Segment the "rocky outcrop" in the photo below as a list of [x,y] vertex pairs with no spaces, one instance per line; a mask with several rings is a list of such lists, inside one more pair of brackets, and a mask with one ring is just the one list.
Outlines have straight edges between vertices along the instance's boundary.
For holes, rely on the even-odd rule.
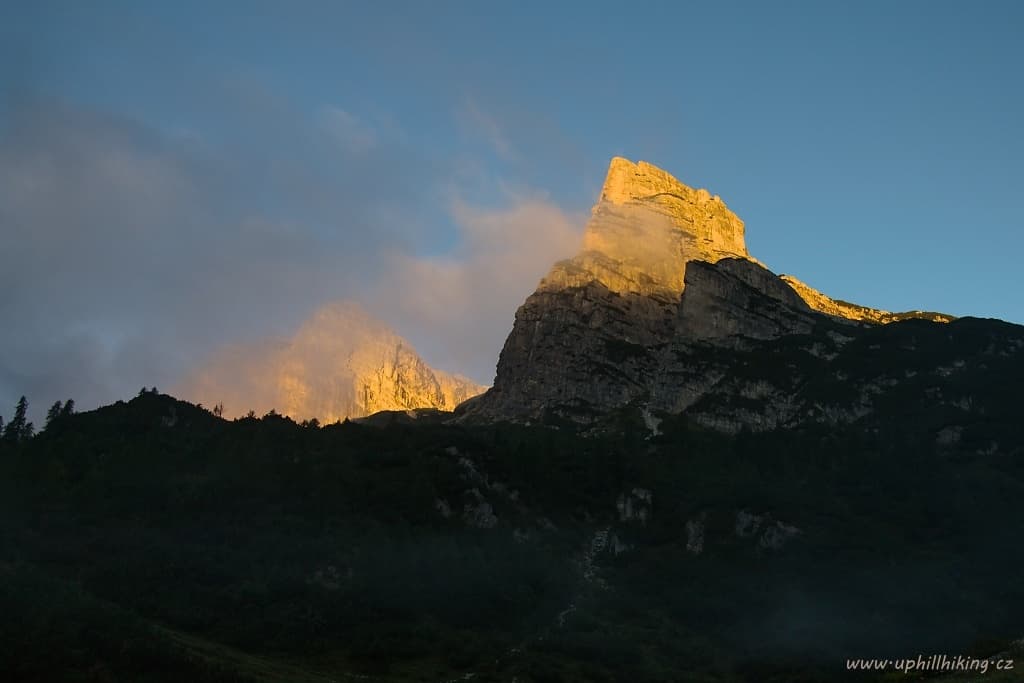
[[686,537],[686,551],[695,555],[700,555],[703,551],[705,542],[706,524],[706,513],[702,513],[698,517],[688,520],[685,525]]
[[631,521],[638,521],[645,525],[651,514],[652,493],[649,489],[634,488],[628,493],[619,494],[616,504],[620,521],[626,522]]
[[690,262],[681,298],[674,304],[637,293],[617,294],[598,281],[576,288],[537,291],[519,310],[514,327],[501,354],[494,388],[459,409],[462,415],[493,419],[531,420],[555,415],[581,421],[637,401],[652,410],[675,412],[685,409],[714,384],[719,371],[697,366],[689,360],[694,344],[709,343],[730,347],[745,339],[770,339],[785,333],[808,331],[821,316],[810,310],[805,303],[771,273],[752,261],[725,258],[716,264]]
[[697,260],[688,265],[686,278],[687,288],[679,303],[676,337],[693,340],[719,340],[734,338],[772,339],[786,334],[805,333],[813,330],[817,316],[799,295],[782,280],[766,269],[750,261],[739,259],[726,259],[713,264]]
[[220,350],[203,366],[192,373],[178,390],[183,397],[210,405],[223,403],[225,417],[241,416],[251,409],[260,415],[272,409],[296,419],[316,418],[322,422],[361,417],[381,411],[405,411],[428,408],[450,411],[461,402],[480,393],[484,388],[463,377],[432,369],[419,356],[411,345],[354,303],[336,302],[320,308],[289,340],[228,347]]

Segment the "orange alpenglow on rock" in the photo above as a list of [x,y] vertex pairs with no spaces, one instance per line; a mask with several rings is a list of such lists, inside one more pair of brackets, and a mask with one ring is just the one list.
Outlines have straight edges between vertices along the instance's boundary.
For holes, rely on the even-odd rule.
[[[748,257],[744,236],[744,224],[724,203],[718,195],[711,195],[706,189],[691,189],[668,173],[644,161],[633,163],[621,157],[614,157],[611,162],[601,196],[601,203],[594,209],[608,209],[609,205],[643,207],[654,213],[665,216],[673,227],[683,233],[685,251],[684,256],[700,256],[701,260],[714,261],[724,257]],[[604,232],[598,221],[587,234],[596,238]]]
[[595,279],[616,293],[628,292],[675,299],[683,289],[686,262],[692,260],[716,261],[728,257],[750,258],[744,242],[744,224],[719,198],[702,189],[692,189],[661,169],[642,161],[635,164],[624,158],[617,157],[612,159],[599,201],[594,207],[585,231],[582,251],[575,258],[556,264],[541,286],[542,289],[578,286]]
[[235,345],[224,348],[188,377],[178,391],[184,398],[209,405],[223,403],[226,417],[238,417],[253,409],[259,416],[272,409],[296,419],[316,418],[324,423],[347,418],[358,418],[384,410],[403,411],[426,408],[450,411],[461,402],[482,392],[485,388],[464,377],[430,368],[418,355],[412,345],[353,302],[335,302],[321,307],[291,338],[283,341]]
[[[611,161],[598,203],[594,207],[584,235],[582,250],[576,257],[556,264],[540,286],[541,290],[580,286],[596,280],[615,293],[635,293],[670,300],[676,299],[684,288],[686,263],[690,261],[716,262],[725,258],[739,258],[760,264],[746,249],[744,222],[717,196],[704,189],[692,189],[664,170],[644,161],[635,162],[615,156]],[[896,313],[833,299],[791,276],[781,275],[782,279],[814,310],[844,319],[882,324],[913,317],[946,323],[954,318],[944,314],[916,311]]]
[[937,322],[949,323],[956,318],[946,314],[922,311],[912,311],[895,313],[854,304],[832,298],[814,289],[793,276],[783,274],[778,277],[785,282],[813,309],[826,314],[851,320],[861,321],[880,324],[885,324],[909,318],[919,318]]

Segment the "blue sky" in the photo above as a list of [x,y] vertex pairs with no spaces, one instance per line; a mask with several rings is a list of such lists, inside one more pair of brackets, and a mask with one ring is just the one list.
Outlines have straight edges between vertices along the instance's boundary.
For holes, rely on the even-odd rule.
[[[0,308],[30,321],[1,348],[0,401],[35,388],[42,398],[62,387],[106,401],[133,384],[171,382],[195,357],[229,341],[286,332],[324,300],[355,297],[374,307],[433,361],[486,382],[515,309],[565,240],[564,220],[582,225],[612,155],[647,160],[721,196],[746,223],[749,250],[776,272],[790,273],[833,296],[891,310],[922,308],[1024,321],[1022,248],[1024,167],[1024,4],[1017,2],[534,3],[100,2],[5,3],[0,11],[0,156],[7,189],[0,199],[0,232],[9,245],[31,238],[31,248],[9,250]],[[472,246],[474,231],[500,224],[537,243],[545,236],[518,223],[539,216],[553,221],[558,247],[532,249],[504,291],[480,291],[492,304],[458,302],[461,319],[410,315],[415,300],[392,306],[395,259],[455,269],[497,246]],[[68,355],[63,343],[96,349],[91,384],[47,368]],[[65,284],[33,274],[69,260]],[[80,299],[62,309],[59,291],[81,290]],[[101,380],[116,367],[118,381]],[[101,160],[108,175],[91,172]]]

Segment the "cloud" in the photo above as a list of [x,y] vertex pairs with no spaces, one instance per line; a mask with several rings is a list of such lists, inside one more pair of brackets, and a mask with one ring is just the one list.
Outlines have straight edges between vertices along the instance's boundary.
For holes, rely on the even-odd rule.
[[212,354],[172,390],[177,395],[211,406],[221,403],[226,417],[240,417],[250,409],[261,415],[272,409],[300,420],[315,417],[323,422],[362,416],[378,411],[428,407],[448,410],[485,388],[426,366],[411,344],[352,301],[333,301],[325,303],[286,340],[261,339],[255,342],[227,345]]
[[515,310],[535,288],[554,262],[572,255],[579,249],[585,217],[568,213],[542,197],[510,196],[506,205],[497,208],[476,206],[459,199],[450,206],[460,234],[460,246],[453,254],[431,257],[396,254],[391,257],[390,277],[367,295],[374,310],[380,311],[405,335],[417,341],[418,350],[436,367],[460,370],[482,384],[491,384],[498,354],[513,324]]
[[473,98],[467,98],[458,113],[459,118],[467,130],[481,137],[500,158],[507,161],[519,158],[512,145],[498,120],[483,110]]
[[[370,303],[370,309],[408,337],[436,370],[454,370],[470,375],[484,386],[490,383],[498,353],[512,324],[514,312],[554,261],[574,253],[580,244],[582,217],[571,216],[541,197],[511,196],[503,207],[479,207],[458,199],[449,208],[459,228],[460,244],[453,253],[432,258],[394,252],[386,261],[380,277],[366,284],[359,296]],[[271,408],[299,418],[313,416],[329,421],[339,416],[364,414],[350,392],[355,383],[371,379],[366,367],[381,368],[380,352],[390,357],[399,339],[388,327],[379,324],[348,300],[325,301],[285,343],[267,337],[223,346],[205,359],[173,389],[183,397],[211,405],[222,401],[229,415],[239,415],[251,408],[262,414]],[[372,357],[372,362],[359,364],[358,357]]]
[[342,108],[332,106],[323,108],[320,116],[323,127],[344,149],[357,152],[366,152],[373,148],[376,142],[376,135],[374,130],[362,122],[355,116]]
[[329,143],[333,138],[309,118],[285,108],[225,100],[224,119],[237,109],[245,110],[245,123],[211,144],[198,137],[167,133],[130,119],[41,98],[24,98],[0,118],[0,315],[6,324],[0,340],[0,415],[23,393],[38,411],[45,403],[71,396],[83,408],[134,394],[141,385],[167,386],[211,347],[233,340],[278,334],[293,327],[325,299],[344,297],[382,270],[385,249],[402,249],[422,238],[422,201],[437,194],[433,179],[445,175],[414,152],[378,143],[371,158]]

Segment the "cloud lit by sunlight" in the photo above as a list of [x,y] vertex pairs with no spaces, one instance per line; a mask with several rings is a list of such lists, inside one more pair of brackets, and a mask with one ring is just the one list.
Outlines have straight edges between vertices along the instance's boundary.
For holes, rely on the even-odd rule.
[[431,362],[446,368],[459,368],[480,382],[490,384],[498,354],[513,323],[515,311],[555,261],[572,256],[579,248],[585,216],[569,214],[544,198],[512,197],[507,205],[496,208],[479,207],[457,199],[451,208],[462,239],[456,253],[433,257],[420,257],[404,254],[392,256],[388,274],[367,297],[373,310],[381,311],[410,337],[419,340],[421,350]]

